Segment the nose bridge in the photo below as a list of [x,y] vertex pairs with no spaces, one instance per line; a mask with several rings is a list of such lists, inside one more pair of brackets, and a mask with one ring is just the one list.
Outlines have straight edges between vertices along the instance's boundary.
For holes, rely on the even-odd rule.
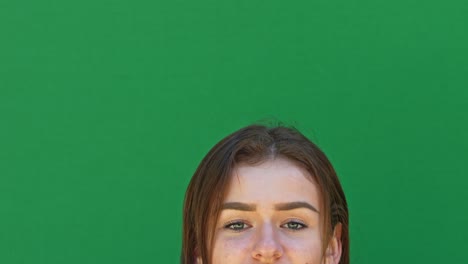
[[259,242],[268,243],[266,244],[273,242],[277,239],[277,232],[275,229],[273,224],[272,224],[271,221],[267,222],[266,222],[261,225],[261,228],[259,228],[259,232],[258,237]]
[[269,263],[282,256],[282,247],[279,236],[278,229],[270,222],[264,222],[257,230],[255,245],[252,254],[254,258],[260,260],[265,263]]

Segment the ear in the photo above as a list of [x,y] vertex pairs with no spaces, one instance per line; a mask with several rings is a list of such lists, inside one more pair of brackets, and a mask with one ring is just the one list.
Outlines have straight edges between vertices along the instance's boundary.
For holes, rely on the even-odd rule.
[[333,234],[326,251],[326,255],[327,263],[334,264],[338,264],[340,260],[342,252],[341,233],[342,235],[342,225],[343,224],[339,223],[337,225],[336,223]]

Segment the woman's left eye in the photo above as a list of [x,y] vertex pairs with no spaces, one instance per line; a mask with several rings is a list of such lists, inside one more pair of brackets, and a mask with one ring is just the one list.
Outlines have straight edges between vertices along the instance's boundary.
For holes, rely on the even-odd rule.
[[284,227],[292,230],[299,230],[303,229],[307,227],[305,224],[295,221],[291,221],[289,222],[284,224],[280,227]]

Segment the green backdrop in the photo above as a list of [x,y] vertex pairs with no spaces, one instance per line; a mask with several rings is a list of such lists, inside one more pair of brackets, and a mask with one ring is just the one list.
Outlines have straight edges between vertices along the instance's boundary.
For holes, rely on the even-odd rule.
[[263,1],[251,0],[221,1],[167,1],[133,0],[31,1],[1,0],[0,5],[0,263],[10,264],[137,263],[178,263],[181,240],[181,210],[184,191],[195,168],[209,149],[228,133],[260,119],[275,118],[298,127],[324,150],[338,171],[347,195],[351,217],[351,263],[461,263],[466,262],[468,210],[468,182],[466,168],[468,161],[468,5],[466,1],[363,0]]

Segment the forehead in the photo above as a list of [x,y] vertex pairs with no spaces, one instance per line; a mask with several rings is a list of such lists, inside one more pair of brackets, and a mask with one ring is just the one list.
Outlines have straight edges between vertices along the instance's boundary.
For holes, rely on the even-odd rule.
[[227,202],[234,202],[255,203],[267,206],[277,203],[300,201],[313,203],[320,211],[320,200],[319,189],[313,177],[303,168],[299,166],[294,162],[283,158],[272,159],[259,164],[251,165],[243,163],[236,166],[233,171],[225,200]]

